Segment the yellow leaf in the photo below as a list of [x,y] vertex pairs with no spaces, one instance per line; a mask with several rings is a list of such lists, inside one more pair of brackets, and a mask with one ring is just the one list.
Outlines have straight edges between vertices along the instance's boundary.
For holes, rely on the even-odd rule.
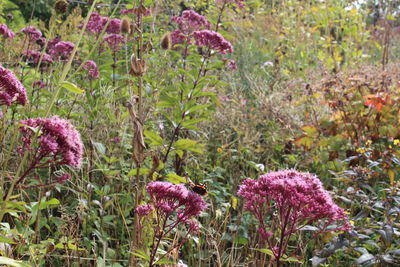
[[388,169],[388,174],[391,186],[392,185],[394,184],[395,176],[395,171],[391,169],[389,171]]

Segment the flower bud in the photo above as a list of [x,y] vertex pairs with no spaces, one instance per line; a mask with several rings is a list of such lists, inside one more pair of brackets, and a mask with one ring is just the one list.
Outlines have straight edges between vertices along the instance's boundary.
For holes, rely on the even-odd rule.
[[137,59],[135,55],[133,54],[132,53],[131,60],[131,69],[130,74],[134,76],[143,76],[143,75],[147,70],[147,66],[146,62],[142,59]]
[[121,24],[121,32],[124,33],[129,34],[131,31],[130,24],[130,20],[127,18],[123,18]]
[[167,33],[163,35],[161,39],[160,44],[161,48],[165,50],[170,49],[171,47],[172,42],[170,33]]

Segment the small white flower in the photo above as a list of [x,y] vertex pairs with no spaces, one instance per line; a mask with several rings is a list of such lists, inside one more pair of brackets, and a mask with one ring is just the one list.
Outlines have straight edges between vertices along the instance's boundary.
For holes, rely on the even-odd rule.
[[258,168],[262,173],[265,169],[265,168],[264,164],[257,164],[255,165],[257,169]]

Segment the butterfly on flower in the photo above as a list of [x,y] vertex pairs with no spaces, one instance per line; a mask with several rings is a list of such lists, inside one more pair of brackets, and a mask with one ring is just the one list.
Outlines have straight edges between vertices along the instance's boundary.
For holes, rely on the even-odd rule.
[[193,183],[189,177],[186,177],[187,181],[187,185],[189,186],[192,191],[202,196],[206,196],[208,193],[208,188],[206,183],[202,184]]

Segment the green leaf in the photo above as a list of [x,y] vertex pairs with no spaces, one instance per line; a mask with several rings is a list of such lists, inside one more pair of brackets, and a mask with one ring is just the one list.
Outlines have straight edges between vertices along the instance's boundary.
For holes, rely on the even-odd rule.
[[0,242],[3,243],[12,244],[16,244],[16,242],[15,242],[11,239],[7,238],[3,236],[0,236]]
[[73,93],[79,94],[84,92],[86,91],[79,88],[74,84],[66,81],[62,82],[60,84],[61,88],[62,87]]
[[159,146],[163,144],[163,140],[161,136],[156,133],[151,131],[145,130],[144,133],[145,137],[149,139],[151,145],[155,145],[155,146],[159,145]]
[[186,150],[191,147],[197,144],[198,143],[194,140],[188,139],[178,139],[174,144],[174,148],[177,149]]
[[0,265],[6,265],[16,267],[29,267],[32,266],[28,264],[21,261],[17,261],[13,259],[5,257],[0,256]]
[[[149,169],[147,168],[140,168],[139,173],[139,175],[147,175],[149,173]],[[129,176],[135,176],[137,173],[137,169],[133,169],[126,175]]]
[[293,262],[302,263],[302,261],[294,257],[290,257],[286,258],[281,258],[281,261],[286,262]]
[[147,261],[150,261],[150,258],[144,251],[140,250],[135,250],[135,252],[130,252],[134,255]]
[[192,113],[199,110],[208,108],[211,105],[209,104],[205,104],[201,105],[196,105],[192,107],[186,111],[186,114]]
[[58,199],[54,198],[51,199],[40,203],[40,210],[47,208],[49,206],[54,205],[56,206],[60,204],[60,201]]
[[191,130],[197,130],[198,128],[194,126],[196,124],[200,122],[205,120],[207,118],[200,118],[198,119],[188,120],[181,123],[181,126],[184,128]]
[[176,262],[164,260],[160,260],[155,263],[156,264],[173,264]]
[[255,250],[263,253],[268,255],[272,257],[274,257],[274,256],[273,252],[269,249],[255,249]]
[[185,183],[187,182],[186,178],[185,178],[174,173],[168,173],[166,176],[166,180],[174,184],[178,184]]

